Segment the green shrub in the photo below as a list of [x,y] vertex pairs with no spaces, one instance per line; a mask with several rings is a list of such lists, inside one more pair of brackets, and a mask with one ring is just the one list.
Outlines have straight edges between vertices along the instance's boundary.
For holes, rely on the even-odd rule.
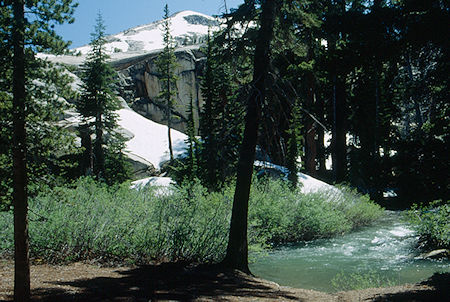
[[[137,190],[131,189],[129,183],[112,186],[96,182],[89,178],[82,178],[72,186],[58,187],[47,191],[30,200],[30,251],[32,256],[53,262],[74,261],[86,259],[96,259],[102,261],[116,261],[136,263],[145,263],[154,259],[160,260],[217,261],[223,258],[226,248],[234,187],[232,183],[221,192],[209,192],[197,182],[190,183],[170,189],[170,193],[164,194],[158,188],[148,187]],[[331,236],[343,233],[370,221],[382,213],[381,209],[364,198],[352,196],[352,201],[329,201],[329,194],[325,192],[305,195],[297,191],[291,191],[286,182],[269,180],[255,180],[251,193],[249,208],[249,240],[252,250],[259,250],[270,245]],[[11,254],[13,250],[13,225],[11,212],[0,213],[0,253]]]
[[383,212],[379,206],[370,201],[367,196],[362,196],[348,189],[341,189],[341,194],[329,191],[323,191],[315,193],[301,194],[300,189],[292,191],[287,182],[279,180],[259,180],[254,182],[251,194],[249,212],[249,231],[251,242],[263,242],[267,244],[277,244],[329,237],[344,233],[363,225],[366,225],[380,217]]
[[430,205],[421,207],[414,205],[408,213],[408,219],[412,224],[425,243],[426,248],[450,248],[450,206],[448,201],[444,203],[438,200],[431,203]]

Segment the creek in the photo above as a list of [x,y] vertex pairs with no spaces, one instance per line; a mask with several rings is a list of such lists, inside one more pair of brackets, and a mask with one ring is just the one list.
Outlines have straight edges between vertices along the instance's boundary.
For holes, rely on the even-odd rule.
[[450,260],[438,260],[422,259],[416,248],[418,236],[407,223],[403,221],[401,212],[387,211],[384,216],[373,224],[342,236],[330,239],[322,239],[282,246],[269,251],[267,255],[257,257],[254,263],[250,264],[250,269],[256,276],[276,282],[281,285],[330,292],[336,291],[331,282],[338,274],[350,275],[354,273],[363,274],[372,273],[388,279],[396,284],[415,283],[428,278],[435,272],[450,272]]

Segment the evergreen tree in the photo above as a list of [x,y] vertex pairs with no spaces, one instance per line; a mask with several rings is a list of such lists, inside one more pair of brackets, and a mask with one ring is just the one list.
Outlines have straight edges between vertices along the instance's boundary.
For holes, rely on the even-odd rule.
[[170,159],[172,162],[174,158],[173,153],[171,134],[172,120],[172,110],[175,102],[174,98],[177,94],[176,82],[178,78],[175,73],[175,71],[178,66],[176,57],[174,51],[175,48],[173,39],[171,33],[168,4],[166,4],[164,8],[163,33],[163,37],[164,49],[158,57],[156,63],[160,76],[161,84],[161,88],[159,96],[165,103],[166,115],[168,130],[168,139]]
[[26,116],[25,109],[25,104],[27,95],[25,85],[25,51],[24,47],[25,41],[25,26],[24,5],[24,1],[16,1],[13,5],[13,13],[14,17],[13,22],[12,43],[14,51],[13,62],[13,168],[13,177],[14,223],[14,232],[15,254],[14,260],[15,266],[14,301],[28,301],[30,298],[30,280],[29,257],[28,226],[27,215],[28,207],[27,184],[26,153],[26,137],[25,120]]
[[199,130],[202,140],[202,145],[200,163],[203,171],[205,181],[204,182],[208,187],[212,188],[216,187],[217,174],[216,171],[216,158],[218,144],[217,143],[217,132],[215,123],[216,119],[213,115],[213,105],[217,95],[216,85],[217,83],[214,70],[215,68],[214,60],[212,51],[212,44],[210,35],[208,33],[208,37],[206,53],[206,64],[201,85],[204,98],[204,105],[200,115],[200,125]]
[[190,96],[190,101],[188,113],[187,133],[188,137],[187,140],[188,154],[187,158],[188,162],[188,172],[187,174],[190,181],[197,177],[198,170],[198,166],[197,159],[198,154],[197,150],[198,142],[195,136],[195,128],[196,130],[194,115],[194,107],[192,93]]
[[207,57],[204,75],[202,79],[201,87],[205,102],[203,110],[200,115],[200,134],[202,138],[201,158],[200,164],[203,168],[204,174],[202,175],[203,183],[211,189],[215,190],[221,188],[226,181],[235,174],[238,155],[238,147],[242,139],[243,115],[243,105],[239,98],[236,82],[234,82],[232,68],[229,62],[223,60],[221,48],[217,45],[215,41],[208,37],[206,52]]
[[270,58],[270,45],[272,41],[273,31],[277,9],[280,3],[275,0],[262,1],[261,22],[255,47],[254,62],[254,81],[253,90],[248,101],[244,133],[238,165],[236,187],[234,197],[229,239],[225,258],[223,262],[226,266],[249,273],[248,260],[247,223],[248,209],[248,205],[253,169],[261,110],[261,104],[265,102],[266,89],[267,79],[269,74]]
[[[120,103],[114,91],[116,74],[114,70],[108,63],[109,56],[106,53],[104,46],[106,42],[105,37],[105,26],[101,15],[99,13],[94,31],[91,35],[90,51],[83,65],[81,79],[83,81],[81,98],[77,101],[77,108],[81,115],[83,120],[79,128],[80,135],[84,149],[81,166],[86,170],[82,171],[87,174],[92,173],[99,179],[103,179],[109,182],[120,181],[127,178],[127,169],[122,151],[124,147],[124,138],[116,131],[117,125],[117,114],[114,112],[120,108]],[[95,139],[93,143],[91,141],[91,134],[95,133]]]
[[298,184],[298,180],[299,164],[298,159],[301,154],[301,148],[300,150],[302,136],[301,135],[301,123],[300,119],[301,113],[299,108],[300,106],[299,101],[295,102],[291,111],[291,118],[289,122],[290,125],[287,131],[288,136],[286,158],[286,167],[289,172],[288,179],[290,183],[292,189],[297,188]]
[[[52,64],[47,61],[35,58],[35,51],[53,51],[61,54],[66,46],[55,33],[49,32],[41,26],[37,31],[37,24],[28,24],[35,30],[26,33],[25,59],[26,63],[26,85],[27,93],[26,112],[28,189],[30,194],[34,194],[38,190],[40,185],[52,185],[58,177],[69,177],[74,165],[75,147],[73,138],[67,130],[57,123],[68,105],[66,101],[74,98],[75,94],[70,88],[71,78],[64,72],[64,68]],[[0,72],[0,118],[0,209],[7,209],[11,206],[12,194],[12,134],[13,128],[11,122],[13,118],[12,105],[12,64],[13,52],[11,38],[12,6],[2,6],[1,10],[0,21],[2,39],[0,43],[1,58],[3,67]],[[42,11],[50,10],[39,5],[38,9]],[[26,12],[30,11],[27,5]]]
[[[53,103],[58,104],[57,97],[58,87],[49,83],[59,77],[60,73],[45,75],[49,70],[49,65],[35,57],[35,51],[52,51],[60,54],[68,44],[63,42],[54,32],[53,25],[57,23],[70,22],[74,7],[70,1],[52,1],[51,5],[46,1],[18,1],[1,2],[0,10],[0,19],[1,35],[0,46],[2,65],[0,91],[1,104],[0,109],[2,123],[1,142],[6,144],[0,150],[1,169],[11,167],[8,155],[12,155],[12,173],[2,170],[0,182],[2,186],[13,178],[14,231],[15,245],[14,301],[30,301],[30,278],[28,256],[28,223],[27,219],[29,187],[39,176],[34,169],[34,164],[38,163],[42,158],[49,156],[48,142],[53,138],[47,136],[50,131],[41,131],[40,126],[47,126],[52,129],[52,124],[46,122],[54,120],[54,110],[51,110]],[[36,148],[36,153],[30,152],[30,147]],[[9,199],[7,195],[2,196],[2,200]],[[40,140],[35,140],[38,135]],[[45,169],[45,162],[42,162]]]

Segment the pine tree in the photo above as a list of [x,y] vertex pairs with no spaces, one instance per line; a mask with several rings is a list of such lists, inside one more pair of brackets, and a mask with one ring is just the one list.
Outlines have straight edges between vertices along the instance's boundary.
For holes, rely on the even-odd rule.
[[188,154],[187,158],[188,162],[188,169],[187,176],[188,174],[188,179],[192,181],[193,179],[197,177],[198,167],[197,158],[198,154],[197,149],[198,144],[197,140],[195,136],[195,128],[196,130],[194,115],[194,107],[192,93],[190,96],[190,101],[188,113],[187,134],[188,135],[187,142]]
[[[109,182],[114,182],[116,176],[121,180],[127,176],[125,163],[125,159],[122,154],[122,150],[124,147],[124,138],[116,131],[117,125],[117,114],[114,112],[120,108],[120,103],[114,91],[116,74],[113,68],[108,63],[109,57],[104,48],[106,42],[105,37],[105,27],[101,14],[99,14],[96,21],[96,25],[94,31],[91,35],[90,51],[83,65],[81,79],[83,81],[81,98],[77,101],[77,108],[82,117],[83,121],[79,128],[79,131],[83,146],[85,149],[81,165],[85,169],[84,173],[93,173],[98,180],[103,179]],[[107,173],[108,168],[112,166],[115,173]],[[95,133],[95,139],[93,143],[91,141],[91,134]],[[112,160],[107,158],[112,156]]]
[[174,50],[174,42],[171,33],[168,4],[166,4],[164,8],[163,33],[163,37],[164,49],[158,57],[156,63],[160,75],[161,87],[159,96],[165,103],[166,115],[168,130],[168,139],[170,159],[172,162],[174,158],[173,152],[171,135],[172,119],[172,110],[175,102],[174,97],[176,96],[177,92],[176,82],[178,78],[175,73],[175,71],[178,66]]
[[202,176],[204,184],[212,190],[216,190],[222,187],[228,178],[232,177],[235,174],[238,155],[238,147],[242,139],[243,118],[243,106],[238,95],[238,88],[233,77],[232,67],[230,66],[230,62],[223,60],[221,48],[209,36],[206,51],[206,64],[204,74],[202,80],[201,87],[205,102],[203,111],[200,114],[200,134],[202,138],[201,158],[200,163],[204,172]]
[[300,119],[301,115],[299,102],[298,100],[293,104],[293,108],[291,110],[291,117],[289,123],[290,125],[287,131],[288,137],[287,146],[286,163],[286,167],[289,172],[288,179],[290,183],[292,189],[297,188],[298,184],[298,173],[299,167],[298,159],[301,154],[301,148],[300,150],[302,136],[301,133],[301,123]]
[[[0,91],[1,104],[0,109],[2,123],[1,142],[6,144],[0,150],[1,171],[5,167],[11,167],[7,154],[12,154],[13,162],[13,173],[2,172],[1,186],[9,182],[10,176],[13,180],[15,259],[14,301],[30,301],[30,278],[28,256],[28,223],[27,219],[29,187],[40,175],[35,170],[40,160],[49,157],[48,151],[53,149],[47,147],[52,138],[47,136],[54,127],[51,122],[55,119],[54,111],[51,105],[60,103],[57,100],[58,87],[52,84],[52,80],[57,80],[61,74],[57,72],[51,75],[50,65],[34,57],[36,51],[52,51],[60,54],[68,46],[54,33],[53,26],[56,23],[70,22],[74,7],[70,1],[53,1],[52,5],[48,5],[47,1],[26,1],[19,0],[4,2],[0,7],[0,19],[1,33],[0,48],[2,65]],[[47,168],[46,161],[42,161],[41,171]],[[41,126],[48,126],[48,131],[41,131]],[[30,148],[36,148],[36,153],[30,152]]]
[[199,129],[202,141],[200,164],[202,168],[204,183],[211,188],[215,188],[217,178],[216,167],[217,141],[216,119],[213,114],[213,105],[216,99],[217,94],[215,76],[215,67],[213,55],[211,36],[208,34],[206,54],[206,64],[201,84],[202,93],[204,97],[204,104],[203,109],[200,114],[200,125]]
[[245,272],[249,272],[248,263],[247,219],[248,215],[248,205],[253,169],[261,110],[261,104],[265,101],[266,89],[266,81],[269,74],[270,58],[270,45],[272,40],[274,24],[279,1],[273,0],[262,1],[261,24],[256,42],[254,61],[254,87],[249,99],[247,106],[247,113],[245,119],[245,127],[238,165],[236,187],[234,197],[230,228],[230,232],[226,256],[222,263],[231,268],[238,269]]

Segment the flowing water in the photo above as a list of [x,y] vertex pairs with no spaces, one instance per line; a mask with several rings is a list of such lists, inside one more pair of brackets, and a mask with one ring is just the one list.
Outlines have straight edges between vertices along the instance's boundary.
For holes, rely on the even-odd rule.
[[332,292],[337,290],[333,288],[331,280],[339,274],[349,275],[354,273],[365,274],[369,273],[378,275],[383,278],[387,278],[396,284],[415,283],[430,277],[434,272],[450,272],[450,260],[441,261],[421,259],[415,248],[418,237],[408,224],[402,221],[400,212],[387,211],[385,216],[370,227],[366,227],[352,233],[336,238],[318,240],[280,247],[271,251],[265,256],[257,258],[256,262],[250,265],[251,271],[259,277],[277,282],[281,285]]

